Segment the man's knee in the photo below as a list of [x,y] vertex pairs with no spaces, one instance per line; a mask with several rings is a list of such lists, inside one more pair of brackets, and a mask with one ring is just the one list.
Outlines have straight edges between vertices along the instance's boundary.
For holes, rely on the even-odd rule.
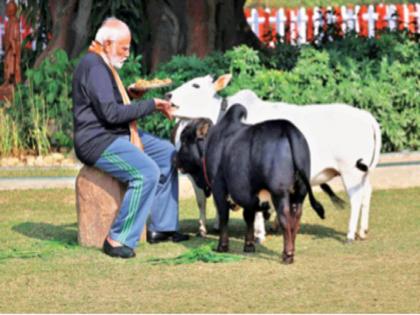
[[167,144],[166,151],[168,155],[169,159],[170,166],[173,167],[175,166],[175,157],[177,152],[175,146],[171,143],[168,140]]
[[173,144],[169,141],[165,141],[167,142],[167,146],[168,150],[171,154],[174,152],[176,152],[176,148],[175,148],[174,144]]
[[153,186],[157,186],[161,175],[160,170],[157,164],[155,163],[150,163],[147,168],[143,173],[143,181],[148,184]]
[[144,186],[144,184],[154,186],[158,184],[160,176],[160,172],[159,168],[155,162],[150,161],[145,168],[143,164],[141,168],[133,166],[130,172],[131,177],[129,181],[129,185],[136,187]]
[[162,147],[162,157],[161,161],[162,165],[162,169],[165,176],[169,176],[168,175],[175,166],[175,159],[174,161],[177,152],[175,146],[170,142],[166,140],[162,140],[160,144]]

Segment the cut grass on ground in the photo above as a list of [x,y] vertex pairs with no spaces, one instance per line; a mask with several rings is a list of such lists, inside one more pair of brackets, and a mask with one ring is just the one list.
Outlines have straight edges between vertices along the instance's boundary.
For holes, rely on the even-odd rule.
[[[192,240],[180,244],[168,243],[153,245],[142,244],[137,250],[137,258],[129,260],[112,259],[96,249],[81,248],[77,244],[77,232],[74,190],[0,191],[0,313],[233,313],[418,313],[420,309],[420,188],[377,191],[373,194],[369,240],[349,245],[345,244],[349,210],[335,210],[323,194],[316,194],[327,210],[327,218],[323,221],[305,204],[301,231],[297,238],[297,250],[295,264],[286,266],[280,263],[281,235],[269,235],[265,243],[257,246],[256,254],[242,253],[244,224],[240,212],[232,213],[230,223],[231,253],[243,257],[238,261],[214,264],[201,262],[190,264],[153,264],[152,259],[174,258],[192,249],[217,241],[217,236],[212,234],[205,240],[195,237],[198,215],[194,199],[182,200],[180,214],[182,231],[190,233]],[[209,217],[214,218],[214,208],[209,201]],[[209,229],[214,221],[209,220]]]

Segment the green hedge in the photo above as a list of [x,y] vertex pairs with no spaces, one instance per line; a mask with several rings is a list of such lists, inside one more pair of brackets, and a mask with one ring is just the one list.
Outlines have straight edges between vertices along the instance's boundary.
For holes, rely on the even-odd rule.
[[22,151],[28,151],[39,154],[45,154],[53,148],[72,147],[72,123],[71,79],[74,66],[77,60],[70,61],[64,51],[58,50],[48,59],[43,62],[38,69],[30,69],[25,72],[26,83],[17,85],[13,104],[6,103],[1,106],[0,123],[13,132],[0,134],[0,155],[18,154]]
[[301,48],[284,45],[278,45],[270,56],[264,55],[245,46],[241,46],[216,57],[212,56],[201,61],[193,57],[176,57],[161,68],[159,75],[173,77],[182,76],[181,83],[191,78],[211,73],[218,75],[225,72],[233,73],[233,80],[223,93],[229,96],[242,89],[252,89],[263,99],[304,105],[318,103],[345,103],[370,111],[380,122],[383,138],[383,151],[420,150],[420,51],[418,41],[414,41],[404,33],[385,33],[378,39],[368,39],[350,35],[343,40],[330,43],[324,43],[321,47],[305,46]]
[[[195,77],[210,74],[217,76],[229,72],[233,74],[233,80],[222,93],[227,96],[245,88],[254,90],[262,99],[280,101],[298,104],[328,103],[343,102],[369,111],[380,121],[383,137],[383,151],[419,150],[420,140],[420,51],[418,41],[411,39],[404,33],[389,33],[382,35],[380,39],[366,39],[349,35],[344,40],[328,43],[323,43],[321,47],[305,46],[301,48],[280,44],[268,55],[257,52],[245,46],[240,46],[225,53],[214,53],[201,60],[197,57],[175,56],[149,77],[170,78],[174,81],[173,85],[165,89],[155,90],[145,94],[145,98],[160,97],[166,92]],[[0,136],[0,155],[10,154],[16,148],[44,153],[52,148],[72,147],[71,84],[71,75],[77,60],[69,60],[63,51],[57,51],[51,59],[44,62],[39,69],[26,71],[27,83],[18,87],[15,104],[7,108],[0,108],[0,122],[8,133]],[[141,127],[160,136],[168,138],[174,123],[165,119],[158,113],[138,122]],[[131,56],[120,73],[126,86],[141,77],[146,77],[141,70],[141,56]]]

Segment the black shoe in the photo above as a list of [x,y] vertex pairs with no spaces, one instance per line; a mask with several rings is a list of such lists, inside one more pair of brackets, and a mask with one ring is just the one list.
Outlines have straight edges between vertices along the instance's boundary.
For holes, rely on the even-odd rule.
[[176,242],[175,243],[189,240],[189,235],[185,234],[182,234],[176,231],[175,232],[174,231],[172,235],[171,239],[172,237],[172,242]]
[[134,250],[127,246],[126,245],[114,247],[109,243],[107,239],[106,238],[104,242],[103,249],[104,253],[112,257],[117,257],[126,259],[127,258],[131,258],[135,257],[135,253]]
[[161,242],[168,241],[170,236],[163,232],[153,232],[147,231],[147,235],[146,236],[147,242],[151,244],[155,244]]
[[176,231],[174,233],[173,231],[169,232],[152,232],[148,231],[147,234],[147,240],[150,244],[154,244],[167,241],[178,242],[189,240],[189,235],[183,234],[180,233]]

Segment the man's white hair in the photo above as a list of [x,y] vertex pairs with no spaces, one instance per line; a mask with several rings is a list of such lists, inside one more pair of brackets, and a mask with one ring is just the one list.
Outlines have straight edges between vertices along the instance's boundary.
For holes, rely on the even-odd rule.
[[110,17],[105,19],[101,26],[98,30],[95,37],[96,41],[102,44],[107,40],[115,41],[126,35],[127,33],[130,34],[130,30],[127,24],[120,20],[114,17]]

